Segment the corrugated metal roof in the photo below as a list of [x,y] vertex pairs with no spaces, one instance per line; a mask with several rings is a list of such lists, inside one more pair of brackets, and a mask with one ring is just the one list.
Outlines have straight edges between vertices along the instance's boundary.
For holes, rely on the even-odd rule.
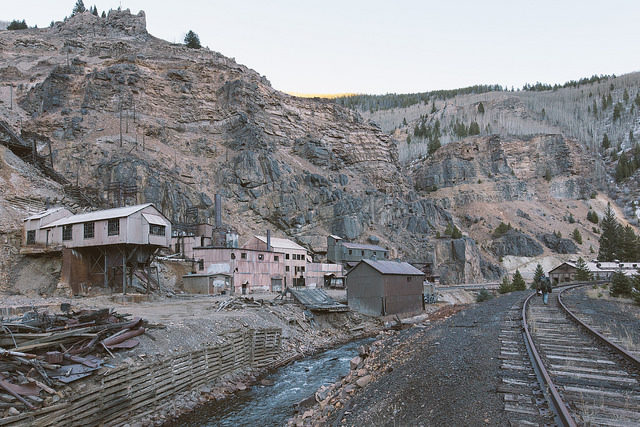
[[[305,248],[288,239],[271,237],[270,241],[272,248],[285,249],[306,250]],[[254,236],[259,240],[265,243],[267,242],[266,236]]]
[[91,212],[75,215],[65,218],[56,221],[42,228],[47,228],[65,225],[88,222],[117,218],[125,217],[129,216],[138,211],[152,205],[150,202],[146,204],[116,208]]
[[142,216],[151,224],[159,225],[164,226],[168,226],[168,221],[167,221],[163,218],[160,216],[152,214],[144,213],[142,213]]
[[377,251],[386,251],[388,250],[384,248],[377,245],[354,243],[343,242],[342,244],[345,248],[352,249],[370,250]]
[[[424,276],[424,273],[406,262],[390,261],[382,261],[363,259],[365,260],[359,261],[367,264],[382,274],[412,275],[417,275]],[[350,270],[349,272],[353,271],[357,266]]]
[[339,303],[334,300],[322,289],[303,289],[287,288],[287,291],[291,293],[296,300],[308,309],[316,311],[328,311],[335,312],[348,311],[348,306]]
[[51,214],[59,211],[66,208],[62,207],[55,207],[57,208],[52,208],[36,214],[30,216],[24,219],[23,221],[27,221],[31,220],[40,219],[47,216]]
[[343,239],[339,236],[335,235],[329,235],[329,237],[331,237],[335,240],[341,240]]

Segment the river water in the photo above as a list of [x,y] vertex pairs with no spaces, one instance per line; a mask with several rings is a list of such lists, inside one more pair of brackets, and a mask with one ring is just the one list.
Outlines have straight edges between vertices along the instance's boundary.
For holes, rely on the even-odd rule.
[[349,372],[349,360],[357,355],[359,346],[372,341],[371,338],[351,342],[344,345],[292,363],[277,370],[265,377],[274,384],[270,386],[256,385],[230,399],[205,405],[171,423],[171,425],[190,426],[278,426],[285,425],[287,419],[294,415],[296,403],[312,395],[320,386],[332,384]]

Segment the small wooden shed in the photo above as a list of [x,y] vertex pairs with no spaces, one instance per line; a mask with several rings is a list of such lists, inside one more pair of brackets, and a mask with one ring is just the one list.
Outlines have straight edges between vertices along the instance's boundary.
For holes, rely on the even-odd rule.
[[348,305],[351,309],[368,315],[381,316],[404,313],[417,313],[424,309],[423,287],[424,273],[406,262],[392,261],[381,261],[364,259],[347,272],[346,281]]

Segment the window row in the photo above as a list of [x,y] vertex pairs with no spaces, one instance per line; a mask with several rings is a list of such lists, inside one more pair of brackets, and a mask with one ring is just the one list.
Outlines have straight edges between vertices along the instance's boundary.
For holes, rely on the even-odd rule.
[[[119,219],[109,219],[107,225],[107,232],[108,236],[112,236],[119,235],[120,227]],[[83,224],[83,239],[90,239],[95,237],[95,222],[88,222]],[[62,230],[62,241],[68,241],[73,239],[73,223],[68,225],[63,225]],[[160,233],[156,235],[165,235],[165,226],[154,226],[162,229],[160,230],[156,229],[155,232]],[[150,234],[155,234],[152,227],[150,230]]]
[[285,254],[285,260],[293,259],[294,260],[305,260],[305,255],[303,254]]

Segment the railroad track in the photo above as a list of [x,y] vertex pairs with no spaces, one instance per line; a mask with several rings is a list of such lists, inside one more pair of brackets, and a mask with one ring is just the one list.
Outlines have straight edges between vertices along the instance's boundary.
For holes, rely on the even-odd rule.
[[550,296],[548,305],[542,304],[542,298],[532,295],[527,298],[522,309],[522,322],[524,330],[525,344],[529,347],[532,363],[551,407],[555,409],[556,423],[569,426],[583,425],[600,426],[640,426],[640,361],[619,345],[614,344],[579,320],[562,302],[562,292],[575,286],[556,289]]

